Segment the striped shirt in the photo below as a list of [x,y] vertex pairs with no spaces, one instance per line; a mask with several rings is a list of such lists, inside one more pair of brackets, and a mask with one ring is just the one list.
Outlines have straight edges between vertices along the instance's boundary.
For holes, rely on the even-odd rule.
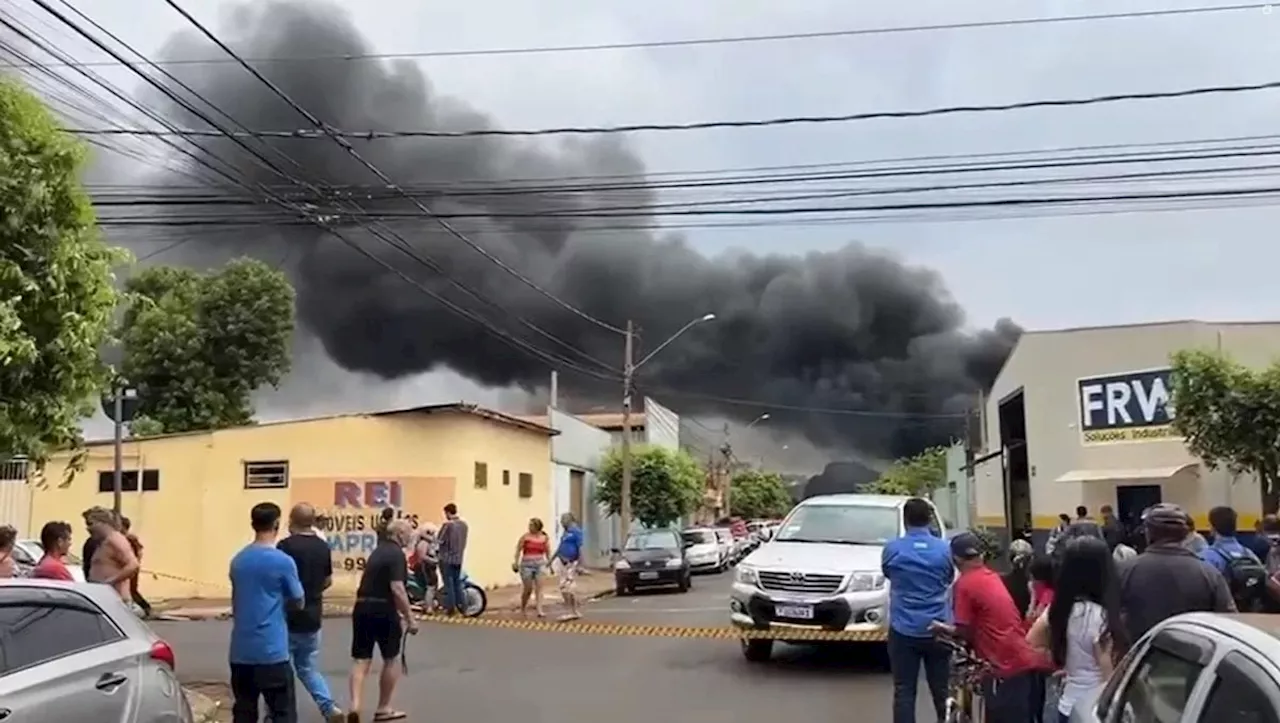
[[466,522],[458,517],[444,523],[440,529],[438,537],[439,541],[438,556],[440,564],[445,564],[462,566],[468,535],[468,527]]

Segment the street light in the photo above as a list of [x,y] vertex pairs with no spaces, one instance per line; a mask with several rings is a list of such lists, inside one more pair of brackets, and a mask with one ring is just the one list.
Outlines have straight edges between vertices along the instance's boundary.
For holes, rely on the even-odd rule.
[[636,370],[648,362],[683,334],[698,324],[713,321],[717,316],[713,313],[708,313],[687,323],[637,362],[633,362],[634,348],[634,326],[632,320],[627,322],[625,333],[622,424],[623,428],[622,459],[622,475],[620,494],[621,537],[624,544],[628,535],[631,515],[632,461],[631,454],[632,436],[631,418],[633,381]]
[[768,413],[763,413],[750,423],[746,427],[745,429],[749,429],[759,423],[765,421],[769,419],[771,415]]

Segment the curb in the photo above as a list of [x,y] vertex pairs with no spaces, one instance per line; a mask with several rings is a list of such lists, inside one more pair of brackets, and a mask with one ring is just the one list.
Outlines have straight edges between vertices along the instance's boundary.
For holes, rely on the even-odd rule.
[[[156,621],[189,622],[216,620],[229,620],[232,616],[230,610],[193,611],[188,613],[176,611],[159,614],[150,619]],[[343,618],[350,615],[351,610],[350,606],[330,606],[326,604],[322,614],[323,619]],[[610,588],[592,594],[584,598],[584,602],[591,602],[614,596],[615,591]],[[485,614],[513,612],[518,611],[518,603],[501,607],[490,607]]]
[[214,723],[221,709],[220,704],[208,696],[189,688],[183,687],[183,692],[190,706],[195,723]]

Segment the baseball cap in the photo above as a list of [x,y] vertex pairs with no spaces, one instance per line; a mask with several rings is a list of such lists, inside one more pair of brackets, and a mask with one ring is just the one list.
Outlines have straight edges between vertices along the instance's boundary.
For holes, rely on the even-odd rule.
[[976,534],[966,531],[957,534],[952,539],[950,543],[951,556],[962,559],[970,559],[982,556],[982,544],[980,539]]
[[1192,529],[1190,516],[1180,506],[1170,503],[1159,503],[1147,509],[1142,516],[1142,524],[1149,526],[1170,528],[1179,527],[1188,530]]

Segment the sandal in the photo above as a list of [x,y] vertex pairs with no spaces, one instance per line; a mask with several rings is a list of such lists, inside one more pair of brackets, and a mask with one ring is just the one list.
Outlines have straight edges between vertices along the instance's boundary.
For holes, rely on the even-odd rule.
[[374,713],[373,720],[375,723],[379,723],[385,721],[390,721],[401,720],[407,718],[407,712],[396,710],[388,710],[386,711],[378,711]]

